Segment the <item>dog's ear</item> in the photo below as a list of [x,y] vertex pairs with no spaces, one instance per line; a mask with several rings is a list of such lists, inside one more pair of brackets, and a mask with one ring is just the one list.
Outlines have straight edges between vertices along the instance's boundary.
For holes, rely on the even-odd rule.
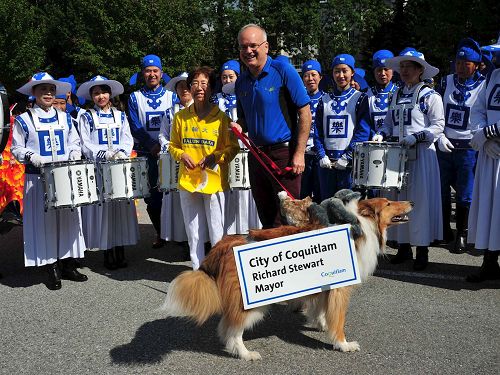
[[358,204],[358,212],[361,216],[368,217],[376,218],[376,212],[374,208],[366,201],[359,201]]
[[329,225],[329,221],[328,216],[326,209],[322,206],[315,203],[313,203],[307,208],[309,215],[310,219],[310,223],[316,223],[322,225],[327,226]]

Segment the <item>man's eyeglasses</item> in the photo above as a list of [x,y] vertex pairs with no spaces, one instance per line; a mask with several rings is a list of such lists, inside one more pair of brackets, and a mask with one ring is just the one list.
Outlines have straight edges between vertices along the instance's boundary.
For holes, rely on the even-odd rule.
[[244,51],[248,49],[249,48],[254,51],[256,50],[265,43],[268,41],[263,41],[262,43],[258,44],[255,43],[251,44],[243,45],[239,45],[239,49],[240,51]]
[[209,83],[207,82],[203,82],[193,81],[192,83],[191,81],[190,87],[199,87],[203,89],[206,89],[208,87]]

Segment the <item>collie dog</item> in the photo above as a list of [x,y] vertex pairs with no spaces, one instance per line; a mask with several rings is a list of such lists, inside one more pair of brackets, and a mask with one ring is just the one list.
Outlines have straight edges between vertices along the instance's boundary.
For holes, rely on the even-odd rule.
[[[236,246],[247,244],[249,240],[265,240],[322,228],[316,221],[302,226],[284,226],[276,228],[250,231],[249,236],[235,235],[226,236],[209,252],[198,271],[184,271],[171,282],[163,308],[170,317],[186,317],[201,325],[209,318],[217,313],[222,315],[218,328],[218,334],[225,345],[227,351],[245,360],[261,359],[259,352],[246,350],[243,340],[243,333],[263,318],[269,306],[256,307],[248,310],[244,309],[233,249]],[[346,205],[346,209],[356,215],[360,223],[362,235],[355,240],[356,253],[362,282],[375,271],[378,256],[385,249],[386,229],[390,226],[408,221],[407,213],[411,211],[413,203],[406,201],[397,202],[381,198],[364,200],[353,200]],[[318,293],[300,298],[305,308],[309,321],[315,322],[319,329],[327,331],[335,349],[344,352],[357,351],[360,347],[356,341],[347,342],[344,332],[344,326],[352,285]]]

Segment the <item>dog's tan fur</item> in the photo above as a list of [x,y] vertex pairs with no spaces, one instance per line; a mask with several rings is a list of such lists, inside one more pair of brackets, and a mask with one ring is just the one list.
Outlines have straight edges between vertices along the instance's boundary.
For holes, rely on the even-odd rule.
[[[232,247],[248,243],[245,236],[234,235],[225,237],[211,250],[198,271],[186,271],[172,281],[163,308],[167,311],[169,316],[181,316],[188,317],[200,324],[204,323],[210,316],[221,313],[222,317],[218,329],[221,339],[225,342],[227,350],[246,360],[260,359],[260,353],[248,351],[243,342],[242,336],[245,329],[249,328],[264,317],[267,306],[244,310],[238,276]],[[395,202],[382,198],[354,202],[347,207],[355,213],[360,221],[364,234],[354,242],[362,280],[374,272],[377,262],[377,255],[384,250],[386,228],[403,220],[396,222],[392,218],[405,215],[411,210],[412,202]],[[302,298],[310,321],[314,322],[319,328],[327,331],[335,348],[343,352],[359,350],[358,342],[347,342],[344,331],[345,320],[352,287],[342,287]],[[290,226],[261,230],[251,230],[249,238],[260,241],[322,228],[317,224],[307,224],[301,227]]]

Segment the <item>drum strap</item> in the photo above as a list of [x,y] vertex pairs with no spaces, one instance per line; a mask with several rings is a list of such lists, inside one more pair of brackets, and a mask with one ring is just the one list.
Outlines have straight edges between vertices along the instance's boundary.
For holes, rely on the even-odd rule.
[[[55,134],[55,130],[64,130],[64,124],[66,113],[56,110],[57,124],[52,124],[52,123],[47,126],[42,127],[40,123],[39,119],[35,112],[33,108],[29,108],[28,113],[32,121],[36,131],[40,131],[44,130],[49,132],[49,139],[51,150],[52,161],[56,162],[58,158],[57,155],[57,143]],[[61,143],[64,139],[60,139]],[[62,145],[59,146],[62,147]]]
[[254,156],[256,159],[264,168],[274,179],[287,194],[291,199],[295,199],[293,195],[286,189],[280,181],[276,178],[275,174],[279,176],[285,175],[291,171],[291,167],[287,167],[283,170],[266,154],[255,145],[247,135],[238,131],[235,127],[231,127],[231,129],[237,138],[241,140],[242,142]]
[[399,136],[399,142],[401,142],[404,137],[404,116],[407,110],[413,109],[416,105],[420,91],[426,84],[421,81],[417,86],[412,97],[411,102],[407,103],[398,104],[400,97],[400,93],[402,92],[402,88],[398,88],[392,98],[390,108],[388,109],[395,111],[399,122],[398,124]]
[[88,109],[91,114],[94,125],[96,129],[105,129],[106,131],[107,142],[108,148],[111,151],[113,148],[112,142],[113,140],[113,136],[112,129],[114,128],[118,129],[120,126],[116,121],[115,114],[113,110],[113,108],[110,108],[111,113],[113,117],[113,123],[107,124],[101,124],[99,120],[99,117],[96,112],[95,109]]

